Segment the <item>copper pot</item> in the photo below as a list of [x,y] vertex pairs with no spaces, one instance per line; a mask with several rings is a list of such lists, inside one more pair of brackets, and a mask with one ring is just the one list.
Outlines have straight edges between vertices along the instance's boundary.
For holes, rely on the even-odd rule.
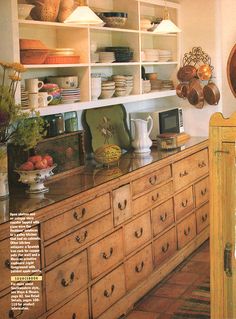
[[208,84],[204,86],[203,90],[204,98],[209,105],[217,105],[220,99],[220,93],[218,88],[213,82],[209,82]]
[[179,83],[176,88],[176,93],[178,97],[186,99],[184,98],[187,98],[189,91],[189,84],[187,83]]
[[200,66],[197,71],[197,75],[200,80],[204,81],[204,80],[208,81],[211,78],[212,74],[212,70],[210,66],[211,65],[205,64],[204,64]]
[[177,77],[180,82],[187,82],[194,78],[196,76],[197,72],[196,68],[194,66],[190,65],[186,65],[182,67],[181,67],[177,73]]
[[204,99],[203,90],[200,84],[199,85],[195,84],[196,85],[192,86],[189,92],[188,96],[188,100],[190,104],[195,106],[197,108],[203,108],[204,104]]

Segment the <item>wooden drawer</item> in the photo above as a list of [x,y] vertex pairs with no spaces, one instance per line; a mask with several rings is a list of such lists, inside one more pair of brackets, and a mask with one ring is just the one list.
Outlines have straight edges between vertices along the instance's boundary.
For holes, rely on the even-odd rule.
[[125,280],[124,269],[123,265],[122,265],[107,275],[99,281],[92,286],[92,306],[93,318],[96,318],[125,294]]
[[117,226],[131,217],[132,217],[131,199],[131,195],[130,184],[129,184],[121,186],[117,189],[113,190],[112,194],[113,202],[114,223],[115,226]]
[[208,151],[209,150],[205,149],[203,150],[198,152],[192,155],[173,164],[173,170],[174,186],[175,190],[181,189],[183,187],[192,182],[198,178],[208,173]]
[[146,242],[151,238],[151,229],[150,214],[149,212],[145,214],[126,225],[125,224],[124,230],[124,234],[125,254],[127,255]]
[[46,294],[47,306],[49,310],[54,306],[62,301],[71,295],[76,291],[84,287],[88,282],[87,252],[83,250],[83,252],[73,257],[61,264],[57,266],[52,270],[46,273],[45,277],[46,283]]
[[194,185],[195,195],[196,207],[200,206],[202,204],[207,201],[208,201],[209,197],[209,178],[207,177],[202,180]]
[[170,230],[154,241],[153,246],[154,259],[154,263],[155,267],[159,267],[163,262],[169,258],[175,253],[177,249],[176,233],[176,229],[175,227]]
[[89,249],[89,256],[91,271],[91,275],[93,279],[100,274],[104,272],[117,263],[122,260],[124,255],[123,249],[123,245],[122,228],[93,245]]
[[143,280],[151,273],[153,268],[152,257],[152,252],[151,245],[149,245],[132,257],[127,261],[125,263],[125,270],[126,286],[127,290],[129,290],[133,289],[136,285]]
[[88,319],[89,317],[88,295],[88,294],[87,290],[83,292],[76,297],[67,303],[65,305],[49,316],[48,315],[47,319],[75,319]]
[[[36,286],[40,287],[40,292],[39,301],[35,302],[35,306],[31,306],[27,309],[23,310],[11,310],[12,305],[11,300],[11,295],[10,293],[1,298],[0,299],[0,318],[3,319],[10,319],[8,318],[17,319],[29,319],[38,318],[45,310],[43,306],[43,301],[42,290],[43,292],[42,282],[38,281],[40,282],[34,282],[34,286],[36,287]],[[18,307],[22,307],[21,301]],[[24,308],[24,303],[23,306]]]
[[0,242],[0,278],[1,276],[0,285],[0,291],[10,286],[10,279],[11,273],[10,268],[11,270],[10,261],[10,240],[9,238]]
[[65,256],[76,249],[80,247],[111,229],[113,226],[111,213],[95,221],[68,235],[46,247],[45,248],[45,254],[46,266],[56,261],[62,257]]
[[155,205],[155,206],[159,204],[158,203],[165,199],[169,196],[172,195],[172,181],[160,187],[155,189],[155,190],[144,195],[138,198],[133,201],[133,210],[134,214],[137,214],[146,210],[149,208],[150,208]]
[[132,190],[133,196],[137,195],[145,191],[151,190],[159,184],[171,178],[171,170],[170,166],[167,166],[162,168],[136,180],[132,183]]
[[171,199],[152,209],[152,217],[153,231],[153,235],[155,236],[174,223],[174,211],[173,200],[171,197]]
[[197,233],[199,233],[205,228],[209,225],[209,204],[207,203],[197,210],[196,211],[197,230]]
[[58,216],[47,221],[43,224],[44,234],[44,239],[47,240],[73,227],[78,225],[83,222],[98,214],[110,209],[110,198],[109,194],[105,194],[98,197],[74,208]]
[[193,214],[192,214],[177,225],[177,232],[178,244],[178,248],[180,249],[186,245],[189,242],[196,236],[196,220],[194,212]]
[[174,198],[175,206],[176,219],[177,221],[183,217],[194,208],[193,193],[193,191],[192,186],[191,186],[175,196]]

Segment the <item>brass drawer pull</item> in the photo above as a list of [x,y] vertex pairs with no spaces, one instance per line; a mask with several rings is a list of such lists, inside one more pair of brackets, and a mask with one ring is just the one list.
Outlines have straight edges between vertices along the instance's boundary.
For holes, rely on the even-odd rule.
[[72,315],[72,319],[77,319],[77,317],[76,313],[73,313]]
[[112,295],[115,289],[114,283],[111,287],[110,293],[108,290],[105,290],[104,292],[104,296],[108,298],[109,297]]
[[82,243],[86,240],[88,233],[89,232],[85,231],[82,236],[76,236],[76,240],[78,243]]
[[86,213],[86,209],[84,208],[82,208],[81,212],[79,215],[77,211],[74,211],[73,216],[77,221],[78,221],[83,218]]
[[107,260],[108,259],[112,256],[113,252],[113,248],[111,246],[109,253],[110,254],[106,254],[105,252],[102,253],[102,257]]
[[[12,310],[9,311],[8,316],[8,317],[12,319],[16,319],[17,317],[21,316],[24,311],[23,309],[19,312],[19,314],[15,316],[14,311]],[[21,308],[23,308],[24,305],[22,302]]]
[[61,281],[62,286],[64,287],[68,287],[74,280],[74,272],[71,272],[70,277],[70,278],[67,282],[67,280],[63,278]]
[[187,174],[189,173],[185,170],[184,172],[180,172],[179,176],[182,177],[189,175]]
[[11,264],[9,259],[8,258],[5,262],[5,267],[9,269],[10,271],[11,269]]
[[188,202],[187,198],[184,202],[183,200],[181,204],[183,206],[181,207],[185,207],[183,208],[187,207]]
[[233,273],[232,272],[232,244],[228,242],[227,242],[225,246],[224,253],[224,270],[226,274],[227,277],[232,277]]
[[202,216],[201,220],[202,218],[202,222],[206,222],[208,217],[208,216],[207,212],[204,216]]
[[143,228],[141,227],[140,229],[135,231],[135,233],[134,233],[136,238],[140,238],[142,236],[143,232]]
[[157,176],[155,175],[149,178],[149,182],[151,185],[155,185],[157,182]]
[[121,210],[125,210],[125,209],[127,205],[127,201],[125,198],[123,205],[119,202],[118,204],[118,208]]
[[165,212],[165,214],[160,216],[160,219],[163,223],[167,218],[168,214]]
[[135,270],[138,274],[139,273],[143,270],[144,264],[143,260],[140,264],[135,266]]
[[162,252],[165,253],[168,251],[169,247],[169,244],[168,241],[165,247],[163,244],[162,248]]
[[198,163],[198,167],[201,168],[205,167],[206,165],[207,164],[203,161],[202,161]]
[[207,188],[203,188],[205,189],[201,190],[201,194],[202,196],[206,195],[207,191]]
[[158,194],[157,192],[155,198],[153,194],[152,197],[152,201],[154,201],[154,202],[158,200],[159,196],[159,192]]
[[191,228],[189,226],[187,230],[185,228],[184,232],[184,235],[187,236],[190,234]]

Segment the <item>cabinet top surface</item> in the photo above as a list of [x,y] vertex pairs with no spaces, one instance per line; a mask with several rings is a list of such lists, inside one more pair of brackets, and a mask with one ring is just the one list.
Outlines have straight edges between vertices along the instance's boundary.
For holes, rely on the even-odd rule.
[[183,147],[167,151],[158,151],[156,147],[153,147],[151,153],[145,156],[138,156],[131,152],[124,153],[119,162],[119,166],[113,166],[109,168],[105,168],[101,165],[98,165],[93,162],[86,164],[82,169],[72,175],[67,175],[52,181],[48,184],[49,188],[49,192],[44,194],[30,195],[26,193],[24,189],[20,188],[11,191],[9,199],[0,202],[0,225],[9,221],[9,216],[10,212],[14,213],[23,212],[32,212],[49,206],[71,198],[73,196],[82,194],[86,191],[92,190],[99,185],[107,185],[108,182],[116,182],[122,177],[133,172],[138,172],[138,170],[144,168],[151,169],[150,165],[159,162],[161,165],[161,160],[168,159],[172,162],[176,161],[176,156],[181,154],[185,151],[191,150],[193,147],[206,141],[207,137],[191,137]]

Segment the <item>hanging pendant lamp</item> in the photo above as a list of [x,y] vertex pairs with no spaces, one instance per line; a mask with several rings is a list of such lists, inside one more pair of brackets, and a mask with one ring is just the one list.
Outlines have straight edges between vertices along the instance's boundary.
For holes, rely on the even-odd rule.
[[95,25],[97,24],[101,24],[104,22],[87,6],[78,6],[72,13],[64,22],[64,23],[73,24],[84,24],[82,25],[91,24]]
[[181,29],[176,26],[170,19],[170,17],[169,12],[167,8],[166,3],[165,4],[164,12],[163,17],[163,19],[153,32],[156,33],[166,34],[167,33],[177,33],[181,32]]

